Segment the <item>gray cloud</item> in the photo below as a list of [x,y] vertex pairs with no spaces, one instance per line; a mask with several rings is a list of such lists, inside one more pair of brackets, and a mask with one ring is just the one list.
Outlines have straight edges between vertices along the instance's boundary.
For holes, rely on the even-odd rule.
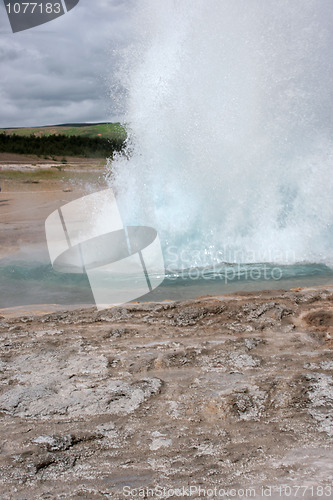
[[105,121],[119,118],[119,109],[117,99],[113,101],[109,94],[109,90],[118,61],[118,52],[130,42],[132,35],[132,14],[134,0],[81,0],[73,10],[53,21],[32,29],[12,34],[2,1],[0,5],[0,127],[30,126],[72,122],[82,122]]

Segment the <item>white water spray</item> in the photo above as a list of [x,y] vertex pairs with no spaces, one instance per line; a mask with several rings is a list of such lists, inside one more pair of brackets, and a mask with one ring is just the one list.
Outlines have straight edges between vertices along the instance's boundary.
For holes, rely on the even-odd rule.
[[126,122],[130,125],[130,161],[120,158],[113,163],[112,185],[116,191],[123,218],[129,224],[149,225],[157,229],[161,239],[167,264],[170,268],[213,264],[217,262],[333,262],[333,60],[331,56],[333,44],[333,13],[330,0],[138,0],[134,8],[138,30],[135,43],[126,58],[121,77],[128,94]]

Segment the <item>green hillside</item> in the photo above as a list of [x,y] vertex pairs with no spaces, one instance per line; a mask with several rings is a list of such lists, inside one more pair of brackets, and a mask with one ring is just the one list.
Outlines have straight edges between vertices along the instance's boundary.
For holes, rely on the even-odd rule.
[[4,132],[11,135],[13,134],[21,136],[26,136],[35,135],[36,137],[40,137],[54,135],[79,136],[95,138],[93,137],[100,137],[106,139],[119,139],[124,140],[126,137],[126,132],[123,126],[119,123],[99,123],[97,124],[67,124],[51,126],[16,128],[4,128],[0,129],[0,133]]
[[91,158],[95,158],[110,157],[116,152],[122,151],[125,145],[126,133],[125,128],[118,123],[102,123],[100,124],[69,124],[45,127],[5,129],[0,129],[0,153],[21,154],[27,154],[41,156],[79,156]]

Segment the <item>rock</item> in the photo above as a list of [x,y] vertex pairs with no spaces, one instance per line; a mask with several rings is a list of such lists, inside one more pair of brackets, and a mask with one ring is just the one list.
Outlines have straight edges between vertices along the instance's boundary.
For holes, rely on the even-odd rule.
[[82,376],[72,376],[68,378],[68,374],[74,371],[67,366],[46,379],[42,376],[31,377],[31,381],[23,385],[19,384],[10,389],[0,396],[0,411],[13,415],[27,418],[35,418],[39,417],[48,418],[56,415],[72,417],[82,415],[113,414],[128,414],[135,411],[146,400],[160,391],[162,384],[161,380],[154,378],[146,378],[137,382],[128,383],[121,380],[97,380],[92,370],[87,372],[88,378],[83,372]]
[[172,439],[158,438],[157,439],[153,439],[153,440],[149,446],[149,449],[153,451],[160,449],[162,447],[168,447],[172,445]]
[[35,500],[59,498],[123,498],[126,484],[133,489],[158,485],[171,489],[189,484],[221,488],[222,483],[232,489],[255,487],[259,497],[262,484],[279,486],[308,484],[314,487],[331,487],[333,440],[333,326],[331,322],[333,295],[330,289],[304,289],[297,291],[244,292],[226,297],[204,297],[196,300],[172,303],[137,303],[97,312],[95,308],[56,312],[42,316],[26,316],[1,322],[0,339],[0,498]]
[[304,316],[304,320],[306,321],[309,326],[322,327],[324,328],[329,326],[333,326],[333,311],[331,311],[319,309],[314,311],[310,312]]

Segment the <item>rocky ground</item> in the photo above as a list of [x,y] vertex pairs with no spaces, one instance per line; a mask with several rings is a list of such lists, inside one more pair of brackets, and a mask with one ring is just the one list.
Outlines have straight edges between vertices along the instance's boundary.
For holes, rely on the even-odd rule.
[[221,297],[207,297],[187,302],[137,303],[98,312],[93,308],[36,316],[0,319],[1,356],[0,366],[1,388],[0,396],[1,434],[0,490],[2,499],[56,499],[149,498],[154,497],[208,498],[333,498],[333,287],[326,289],[311,289],[240,294]]

